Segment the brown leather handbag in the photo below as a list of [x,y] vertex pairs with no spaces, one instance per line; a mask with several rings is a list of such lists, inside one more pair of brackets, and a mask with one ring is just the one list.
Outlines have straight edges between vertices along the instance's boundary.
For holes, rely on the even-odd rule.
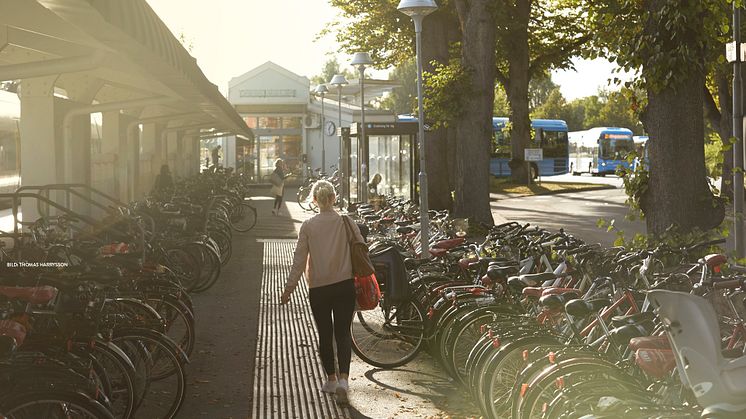
[[351,259],[353,274],[356,277],[361,277],[368,276],[374,273],[375,270],[369,256],[369,250],[367,245],[362,241],[358,240],[351,225],[352,221],[348,216],[342,216],[343,221],[346,229],[350,248]]

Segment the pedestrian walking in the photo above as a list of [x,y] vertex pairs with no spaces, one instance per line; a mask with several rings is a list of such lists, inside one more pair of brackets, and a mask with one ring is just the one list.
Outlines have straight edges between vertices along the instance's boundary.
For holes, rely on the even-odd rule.
[[271,192],[275,198],[272,213],[275,215],[279,215],[280,210],[282,203],[284,191],[284,183],[287,176],[286,172],[287,168],[283,160],[279,158],[275,161],[275,169],[269,178],[272,185]]
[[[315,183],[311,192],[314,201],[319,207],[320,212],[302,224],[300,229],[292,266],[281,300],[281,304],[287,304],[304,271],[309,290],[308,298],[319,336],[319,353],[323,367],[327,375],[327,380],[320,389],[324,392],[335,394],[339,403],[347,403],[349,388],[348,382],[351,354],[351,338],[350,329],[355,306],[356,294],[352,268],[350,247],[344,220],[334,209],[336,193],[332,184],[327,181],[322,180]],[[355,223],[350,223],[354,234],[359,240],[363,240],[359,230]],[[338,374],[335,368],[333,341],[336,341]]]

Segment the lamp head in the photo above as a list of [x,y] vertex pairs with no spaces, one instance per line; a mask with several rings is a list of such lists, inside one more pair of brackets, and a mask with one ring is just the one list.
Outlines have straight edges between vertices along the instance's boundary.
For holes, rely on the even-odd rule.
[[373,61],[368,52],[358,52],[354,54],[351,65],[361,67],[369,66],[373,64]]
[[328,88],[323,84],[319,84],[314,91],[316,94],[324,96],[323,95],[329,92]]
[[345,77],[346,76],[339,74],[335,74],[337,75],[334,75],[329,83],[331,85],[339,87],[343,86],[348,84],[348,82]]
[[418,16],[426,16],[435,11],[438,7],[434,0],[401,0],[397,8],[401,12],[411,17]]

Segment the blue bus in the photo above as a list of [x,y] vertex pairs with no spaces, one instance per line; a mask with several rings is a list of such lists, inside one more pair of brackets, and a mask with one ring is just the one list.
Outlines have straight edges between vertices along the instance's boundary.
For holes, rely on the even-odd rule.
[[570,169],[573,175],[579,175],[583,173],[589,173],[595,176],[602,176],[608,174],[614,174],[618,165],[630,170],[630,164],[626,159],[628,154],[636,149],[632,131],[626,128],[610,127],[597,127],[584,131],[570,132],[568,136]]
[[[559,175],[568,173],[568,128],[566,122],[561,120],[535,119],[531,121],[531,126],[535,132],[535,136],[529,144],[528,148],[541,148],[543,152],[543,160],[531,163],[532,177],[541,176]],[[493,117],[494,147],[490,167],[490,174],[500,177],[510,176],[511,172],[507,162],[511,159],[511,149],[509,132],[503,130],[510,119],[503,117]]]

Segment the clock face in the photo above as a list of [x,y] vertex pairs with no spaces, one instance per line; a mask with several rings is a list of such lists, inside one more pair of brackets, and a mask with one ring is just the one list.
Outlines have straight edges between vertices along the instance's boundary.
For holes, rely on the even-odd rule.
[[326,135],[331,136],[335,134],[336,130],[336,125],[331,121],[327,121],[325,125],[325,131]]

